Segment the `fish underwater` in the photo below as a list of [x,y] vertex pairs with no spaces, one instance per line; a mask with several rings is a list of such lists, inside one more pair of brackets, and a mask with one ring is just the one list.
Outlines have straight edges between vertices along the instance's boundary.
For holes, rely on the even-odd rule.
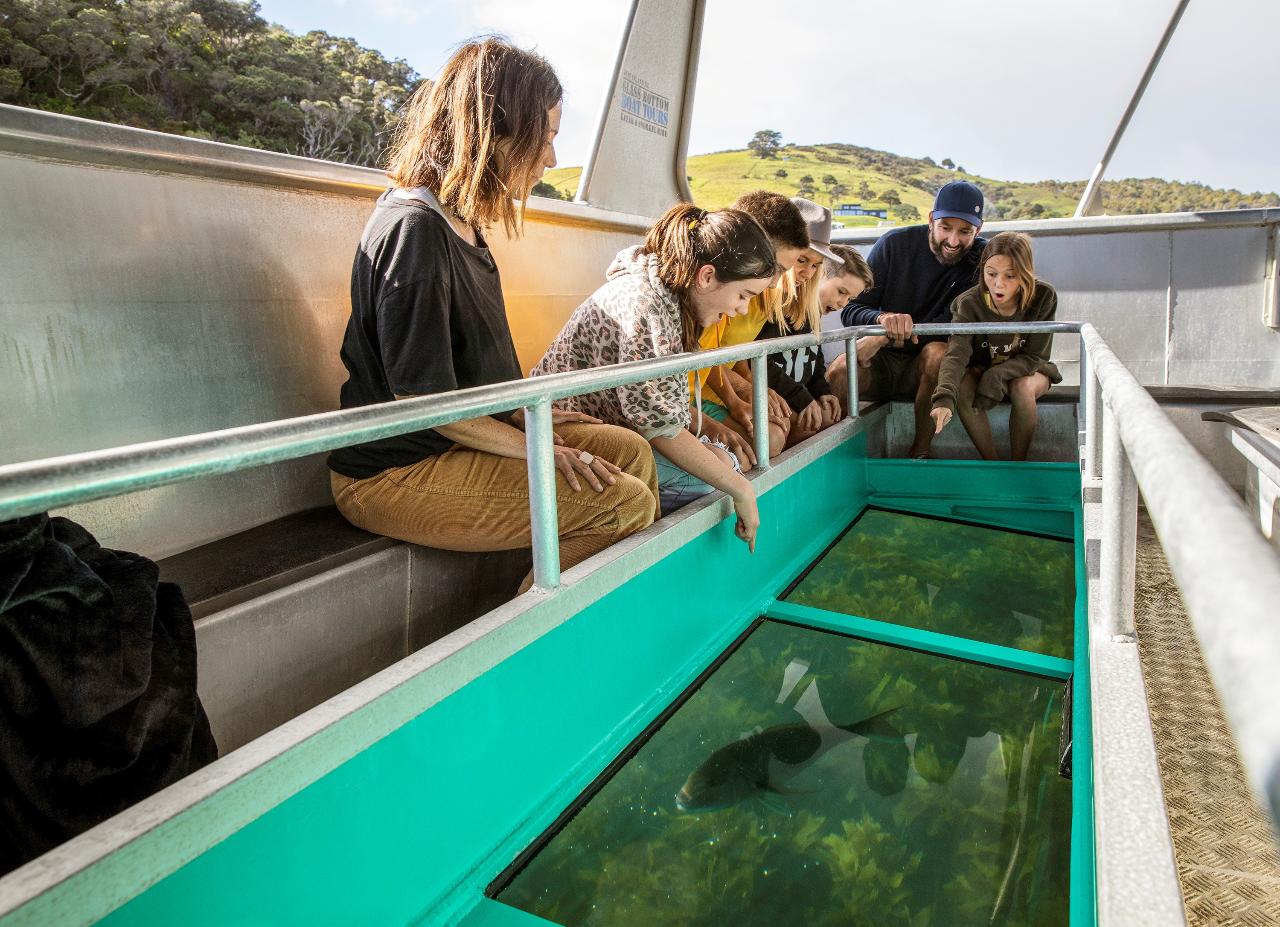
[[684,812],[707,811],[728,807],[751,798],[790,793],[788,782],[807,769],[832,748],[846,742],[854,735],[900,742],[902,735],[887,720],[896,711],[895,707],[848,725],[832,725],[819,710],[819,720],[811,717],[804,722],[780,725],[763,730],[717,749],[690,774],[676,796],[677,807]]

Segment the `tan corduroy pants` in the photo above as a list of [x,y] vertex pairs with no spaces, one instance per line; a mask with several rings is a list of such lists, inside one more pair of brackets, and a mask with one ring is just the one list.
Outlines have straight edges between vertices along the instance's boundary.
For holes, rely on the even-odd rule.
[[[444,453],[358,481],[331,471],[331,485],[337,508],[353,524],[367,531],[417,544],[449,550],[478,551],[513,549],[531,546],[529,491],[526,461],[455,446]],[[628,429],[609,425],[561,424],[554,429],[566,444],[611,461],[624,471],[599,494],[580,477],[581,490],[574,492],[560,473],[556,474],[562,569],[567,569],[621,539],[650,525],[658,514],[656,465],[648,442]],[[524,591],[532,583],[529,575],[520,589]]]

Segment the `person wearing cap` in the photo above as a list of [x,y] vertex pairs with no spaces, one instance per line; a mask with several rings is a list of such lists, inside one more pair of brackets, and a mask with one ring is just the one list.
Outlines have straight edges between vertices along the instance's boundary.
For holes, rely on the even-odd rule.
[[[742,377],[728,365],[701,369],[690,376],[690,389],[694,402],[692,426],[729,445],[744,463],[754,467],[756,462],[752,445],[753,415],[749,388],[742,390]],[[794,202],[781,194],[762,189],[743,194],[730,207],[745,212],[763,229],[774,248],[779,272],[771,286],[780,284],[781,275],[799,263],[803,268],[822,258],[809,248],[810,241],[805,220]],[[703,331],[698,349],[707,350],[751,342],[768,319],[759,298],[750,302],[747,314],[725,319]],[[786,442],[789,417],[781,395],[772,392],[769,396],[769,436],[771,453],[780,453]]]
[[[842,263],[842,258],[831,249],[831,211],[811,200],[760,191],[743,196],[734,204],[757,219],[776,244],[781,274],[775,285],[750,302],[747,314],[724,322],[705,333],[699,347],[709,349],[745,343],[756,339],[768,323],[787,332],[821,317],[818,297],[819,269],[827,262]],[[743,361],[732,368],[715,368],[703,399],[701,411],[750,439],[752,432],[750,366]],[[789,444],[794,412],[781,393],[769,388],[770,455],[777,455]],[[793,243],[800,237],[793,233],[781,242],[773,230],[782,214],[793,216],[806,243],[804,248],[787,247],[783,242]]]
[[[915,435],[909,457],[928,457],[935,428],[930,417],[932,396],[946,349],[946,338],[916,336],[912,329],[919,324],[951,323],[951,302],[976,282],[978,258],[987,241],[978,235],[983,222],[984,199],[980,188],[966,181],[952,181],[939,190],[927,224],[892,230],[881,237],[867,255],[875,283],[840,312],[843,325],[883,325],[887,335],[860,338],[857,344],[859,397],[874,400],[897,399],[915,403]],[[827,377],[834,393],[847,404],[847,381],[842,354],[828,367]]]

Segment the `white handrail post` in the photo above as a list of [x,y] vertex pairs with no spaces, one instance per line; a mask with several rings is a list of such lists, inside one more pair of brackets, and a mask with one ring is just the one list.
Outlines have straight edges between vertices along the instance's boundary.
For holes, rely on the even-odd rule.
[[847,417],[852,418],[859,417],[858,367],[856,349],[856,337],[851,337],[845,340],[845,352],[847,387]]
[[552,590],[560,585],[560,566],[559,533],[553,448],[554,439],[550,401],[542,400],[525,407],[525,422],[534,582],[535,587],[544,590]]
[[1101,464],[1102,450],[1102,415],[1101,386],[1084,340],[1082,336],[1080,340],[1080,375],[1081,409],[1084,420],[1084,479],[1095,480],[1102,476]]
[[1120,437],[1117,416],[1107,403],[1103,402],[1103,445],[1106,457],[1103,465],[1101,557],[1100,568],[1100,611],[1101,629],[1107,639],[1116,642],[1136,642],[1134,615],[1134,593],[1136,558],[1136,528],[1138,489],[1135,475]]
[[763,470],[769,469],[769,434],[767,368],[768,353],[763,353],[751,359],[754,447],[758,469]]

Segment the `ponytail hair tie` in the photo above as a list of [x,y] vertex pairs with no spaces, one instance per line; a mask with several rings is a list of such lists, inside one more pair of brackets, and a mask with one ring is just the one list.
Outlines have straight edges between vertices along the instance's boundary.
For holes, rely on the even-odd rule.
[[691,233],[695,229],[702,220],[705,219],[708,213],[705,209],[699,209],[697,216],[689,221],[688,225],[688,229]]

